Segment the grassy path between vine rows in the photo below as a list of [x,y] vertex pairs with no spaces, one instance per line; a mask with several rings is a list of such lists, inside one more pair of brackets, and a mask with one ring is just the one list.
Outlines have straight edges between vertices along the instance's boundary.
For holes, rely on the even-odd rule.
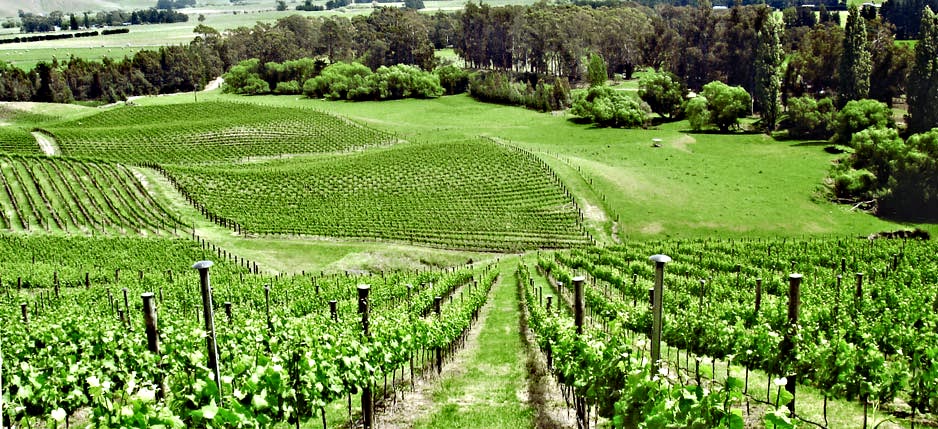
[[480,315],[477,326],[466,341],[466,347],[447,363],[440,378],[430,380],[432,387],[408,395],[404,406],[379,419],[378,427],[385,428],[528,428],[534,426],[534,410],[526,401],[527,382],[525,363],[525,350],[518,330],[520,314],[513,273],[513,263],[500,263],[502,273]]

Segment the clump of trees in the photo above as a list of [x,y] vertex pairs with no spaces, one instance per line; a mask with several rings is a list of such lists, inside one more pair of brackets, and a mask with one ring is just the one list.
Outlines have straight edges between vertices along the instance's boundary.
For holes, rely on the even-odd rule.
[[510,73],[494,71],[475,72],[469,76],[469,94],[477,100],[487,102],[522,106],[540,111],[548,111],[561,110],[570,106],[570,86],[564,78],[551,78],[540,76],[534,74],[524,75],[516,80]]
[[692,127],[696,132],[710,126],[715,126],[722,132],[728,132],[730,128],[739,129],[739,119],[748,115],[751,107],[751,99],[749,93],[740,86],[730,86],[722,82],[715,81],[705,84],[700,94],[688,101],[685,108],[685,113]]
[[400,64],[392,66],[381,66],[374,72],[360,63],[340,63],[327,66],[319,76],[305,81],[303,85],[303,93],[312,98],[326,98],[332,100],[386,100],[408,98],[432,98],[441,96],[444,92],[438,77],[433,73],[423,71],[414,66]]

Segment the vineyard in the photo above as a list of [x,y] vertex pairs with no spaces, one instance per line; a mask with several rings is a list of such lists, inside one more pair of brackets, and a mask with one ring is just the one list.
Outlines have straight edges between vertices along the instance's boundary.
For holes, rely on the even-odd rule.
[[133,172],[122,164],[91,162],[73,159],[11,155],[0,155],[0,177],[3,187],[0,198],[0,228],[10,231],[28,231],[117,234],[172,234],[179,225],[178,219],[166,211],[147,191]]
[[30,133],[30,129],[34,126],[55,119],[49,116],[15,110],[9,107],[0,105],[0,152],[23,154],[39,154],[39,148],[34,137]]
[[[914,241],[821,240],[796,241],[772,240],[714,241],[702,240],[637,243],[619,247],[585,249],[539,255],[536,268],[561,292],[573,297],[574,274],[584,276],[583,302],[589,318],[590,336],[579,338],[571,334],[570,321],[546,316],[544,310],[532,310],[532,325],[538,330],[541,347],[554,347],[555,373],[562,382],[574,386],[576,399],[603,416],[631,426],[661,418],[659,403],[674,394],[649,381],[654,371],[633,357],[610,369],[608,363],[613,356],[634,356],[636,344],[645,344],[653,325],[649,299],[655,271],[647,256],[661,252],[675,257],[664,277],[662,342],[687,354],[661,355],[670,373],[679,375],[678,391],[701,385],[700,361],[722,361],[746,367],[746,377],[720,379],[725,389],[712,391],[717,405],[735,403],[738,409],[748,385],[749,370],[811,386],[824,393],[824,417],[828,398],[858,401],[866,407],[892,408],[905,403],[902,413],[913,418],[938,412],[938,316],[938,268],[933,257],[937,248],[931,243]],[[796,326],[790,326],[789,273],[803,274]],[[532,302],[543,302],[543,297],[533,291],[533,272],[525,265],[518,272],[530,308]],[[710,424],[737,427],[729,406],[709,413]],[[782,425],[778,413],[771,415],[772,423]],[[693,393],[705,406],[709,399]],[[684,418],[670,415],[667,421]],[[635,372],[646,374],[633,380]],[[764,386],[772,394],[774,386]]]
[[203,102],[162,106],[128,106],[112,109],[87,117],[46,125],[43,130],[54,136],[60,147],[63,155],[112,160],[129,163],[201,163],[306,153],[338,152],[394,143],[393,138],[388,134],[350,122],[341,118],[307,109],[262,106],[244,103],[216,102]]
[[[453,351],[470,327],[497,274],[487,267],[466,267],[453,270],[368,276],[301,276],[268,278],[251,274],[238,266],[223,262],[201,273],[189,268],[193,260],[212,255],[194,241],[176,239],[23,237],[4,237],[0,242],[0,252],[14,263],[3,268],[0,313],[2,318],[4,425],[28,426],[77,419],[98,427],[191,427],[209,424],[213,427],[270,427],[280,422],[312,419],[326,423],[326,407],[337,402],[341,405],[364,392],[372,392],[375,400],[390,395],[418,373],[434,369]],[[158,352],[153,352],[144,313],[152,303],[158,315]],[[203,308],[200,286],[214,299],[213,307],[225,312],[214,316]],[[203,340],[208,332],[218,350],[216,359]],[[362,301],[368,315],[362,323]]]
[[542,162],[530,155],[509,147],[482,140],[461,142],[424,144],[400,144],[393,147],[350,154],[308,157],[226,166],[168,166],[165,171],[175,179],[181,191],[208,211],[244,234],[291,234],[399,241],[473,250],[510,250],[580,246],[588,243],[588,237],[581,225],[582,215],[568,193]]

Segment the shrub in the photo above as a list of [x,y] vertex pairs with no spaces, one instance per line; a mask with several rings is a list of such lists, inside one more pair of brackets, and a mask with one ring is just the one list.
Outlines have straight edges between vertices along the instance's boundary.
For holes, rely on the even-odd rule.
[[602,126],[617,127],[639,127],[645,125],[650,109],[631,96],[621,91],[617,91],[607,86],[594,86],[584,93],[580,93],[575,97],[571,111],[573,115],[589,119],[594,123]]
[[463,69],[454,65],[446,65],[437,68],[434,72],[437,76],[445,94],[450,95],[459,94],[467,91],[469,84],[469,73]]
[[895,128],[895,122],[893,118],[891,109],[884,103],[874,100],[865,99],[863,100],[853,100],[847,103],[841,111],[836,115],[835,122],[835,132],[832,138],[832,142],[840,144],[846,144],[851,142],[853,135],[858,132],[870,128]]
[[794,138],[806,138],[829,139],[833,133],[833,128],[836,111],[833,100],[829,98],[817,100],[810,96],[804,96],[789,100],[787,116],[782,122],[782,126],[788,129],[789,135]]
[[673,118],[679,115],[684,98],[685,92],[683,86],[678,79],[673,73],[662,71],[657,71],[643,76],[639,81],[639,95],[642,100],[647,103],[653,112],[668,118]]

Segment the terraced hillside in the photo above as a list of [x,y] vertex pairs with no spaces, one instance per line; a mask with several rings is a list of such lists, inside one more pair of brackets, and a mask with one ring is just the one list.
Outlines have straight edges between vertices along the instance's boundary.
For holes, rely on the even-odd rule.
[[159,234],[171,233],[179,224],[174,216],[166,212],[160,204],[152,198],[135,175],[122,164],[101,163],[70,159],[0,155],[0,180],[4,189],[0,192],[0,228],[12,231],[61,231],[74,233]]
[[228,166],[171,166],[165,170],[175,179],[183,192],[217,216],[236,222],[244,232],[265,234],[296,234],[400,241],[474,250],[508,250],[584,245],[590,240],[580,224],[581,214],[569,195],[547,167],[531,155],[490,141],[476,140],[448,143],[404,144],[352,154],[314,156]]
[[286,154],[334,152],[392,143],[391,135],[313,110],[224,102],[204,102],[161,106],[129,106],[107,110],[99,114],[52,125],[45,129],[56,138],[63,155],[109,159],[123,162],[190,163],[239,160],[244,158],[275,156]]

